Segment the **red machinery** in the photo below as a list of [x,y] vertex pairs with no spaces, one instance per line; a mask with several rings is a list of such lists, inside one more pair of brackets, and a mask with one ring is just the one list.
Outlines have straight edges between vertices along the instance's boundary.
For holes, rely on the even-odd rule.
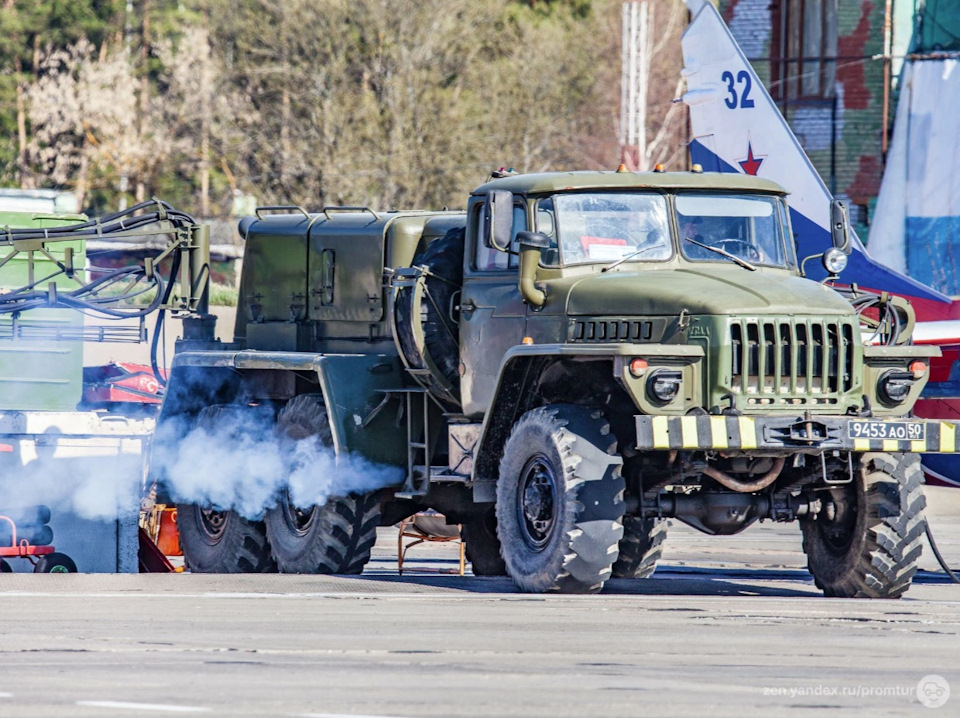
[[[12,572],[12,567],[6,558],[22,558],[32,562],[35,573],[77,573],[77,567],[74,561],[65,554],[56,552],[55,547],[49,544],[53,538],[53,532],[47,524],[50,519],[50,510],[44,505],[20,510],[16,520],[4,514],[0,514],[0,573]],[[21,526],[18,530],[18,521]]]

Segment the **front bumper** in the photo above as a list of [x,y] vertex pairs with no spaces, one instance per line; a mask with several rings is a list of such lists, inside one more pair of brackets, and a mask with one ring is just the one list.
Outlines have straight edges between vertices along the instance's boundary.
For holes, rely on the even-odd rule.
[[[772,451],[815,454],[830,450],[862,452],[869,451],[931,453],[956,453],[960,443],[960,423],[919,419],[859,419],[855,417],[819,416],[692,416],[675,417],[635,415],[637,438],[635,448],[639,450],[696,450],[733,451]],[[894,436],[899,433],[918,438],[876,438]]]

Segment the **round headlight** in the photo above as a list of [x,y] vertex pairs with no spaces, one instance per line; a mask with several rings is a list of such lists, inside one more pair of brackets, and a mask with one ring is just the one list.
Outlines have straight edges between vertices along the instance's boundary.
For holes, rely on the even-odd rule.
[[898,370],[890,370],[882,374],[878,382],[878,395],[882,402],[888,405],[898,405],[903,403],[908,397],[915,382],[915,378],[913,372]]
[[848,262],[848,257],[843,251],[835,247],[826,250],[822,258],[822,262],[825,269],[830,275],[836,275],[843,271],[846,267]]
[[651,374],[646,383],[646,388],[648,396],[654,403],[662,405],[672,402],[678,396],[682,380],[682,372],[673,370],[659,369]]

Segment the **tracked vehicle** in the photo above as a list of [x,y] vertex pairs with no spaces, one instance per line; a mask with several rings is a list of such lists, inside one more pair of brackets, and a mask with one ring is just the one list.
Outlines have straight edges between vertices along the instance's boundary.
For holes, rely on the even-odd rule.
[[[429,507],[461,526],[475,574],[508,574],[523,591],[592,592],[612,577],[649,577],[661,553],[669,518],[714,536],[733,535],[759,520],[798,522],[810,570],[827,596],[897,597],[907,590],[916,569],[924,523],[919,451],[955,451],[955,425],[908,418],[927,377],[927,359],[938,350],[909,345],[910,309],[879,296],[870,309],[857,297],[803,277],[792,238],[784,190],[766,179],[718,174],[617,171],[501,176],[473,190],[465,212],[389,212],[329,207],[314,215],[299,208],[266,208],[239,224],[247,246],[233,343],[193,335],[175,358],[160,423],[173,432],[214,425],[240,426],[253,411],[264,418],[277,443],[290,446],[291,465],[304,470],[304,443],[399,468],[397,484],[370,493],[335,497],[322,506],[295,506],[283,490],[263,515],[242,515],[230,505],[180,505],[180,526],[187,562],[195,571],[359,572],[367,561],[377,528]],[[836,205],[833,248],[822,259],[831,272],[841,269],[848,244],[845,214]]]

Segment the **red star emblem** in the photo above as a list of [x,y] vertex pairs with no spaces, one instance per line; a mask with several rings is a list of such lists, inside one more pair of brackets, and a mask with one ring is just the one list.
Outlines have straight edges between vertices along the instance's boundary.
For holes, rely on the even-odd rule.
[[748,152],[747,159],[743,161],[738,161],[738,163],[746,174],[756,176],[760,167],[764,160],[762,159],[755,158],[752,149],[752,144],[748,141]]

